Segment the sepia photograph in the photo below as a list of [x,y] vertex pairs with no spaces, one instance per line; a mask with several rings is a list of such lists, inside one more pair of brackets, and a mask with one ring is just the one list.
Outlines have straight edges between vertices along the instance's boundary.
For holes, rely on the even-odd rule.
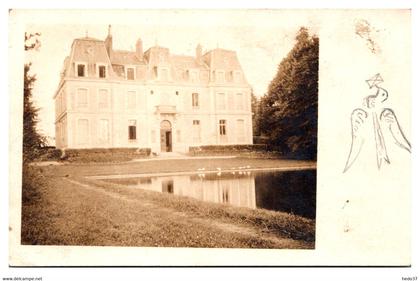
[[[310,26],[292,26],[279,34],[288,44],[272,41],[252,41],[259,30],[246,26],[219,30],[212,26],[202,29],[174,25],[169,31],[156,26],[135,26],[113,25],[102,26],[76,25],[28,25],[25,34],[24,110],[21,243],[25,245],[66,245],[231,248],[312,249],[315,245],[318,72],[319,39]],[[244,32],[250,34],[250,38],[241,37]],[[281,43],[281,52],[274,49]]]
[[261,9],[205,10],[162,9],[148,10],[9,10],[9,87],[10,103],[9,264],[16,266],[409,266],[411,259],[411,158],[413,137],[411,129],[411,11],[406,9],[370,10]]

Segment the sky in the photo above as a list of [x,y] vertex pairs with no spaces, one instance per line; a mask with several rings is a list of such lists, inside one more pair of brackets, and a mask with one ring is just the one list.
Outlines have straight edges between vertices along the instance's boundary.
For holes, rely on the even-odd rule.
[[88,36],[103,40],[107,36],[109,23],[112,27],[114,49],[135,50],[135,43],[138,38],[142,38],[144,51],[156,44],[169,48],[172,54],[195,56],[196,44],[202,44],[204,51],[213,49],[217,47],[236,51],[246,77],[257,96],[261,96],[265,93],[270,82],[276,74],[278,65],[291,49],[295,42],[295,35],[301,26],[307,26],[311,32],[316,33],[316,28],[307,14],[295,11],[271,12],[265,11],[191,11],[187,10],[179,11],[151,11],[99,12],[95,13],[75,12],[58,13],[53,17],[38,18],[33,24],[27,24],[25,30],[30,33],[37,32],[41,33],[40,39],[41,45],[38,51],[27,52],[25,59],[33,64],[31,70],[38,77],[33,90],[33,95],[36,106],[40,108],[38,130],[43,134],[54,139],[54,107],[53,96],[58,85],[64,58],[70,54],[71,44],[75,38]]

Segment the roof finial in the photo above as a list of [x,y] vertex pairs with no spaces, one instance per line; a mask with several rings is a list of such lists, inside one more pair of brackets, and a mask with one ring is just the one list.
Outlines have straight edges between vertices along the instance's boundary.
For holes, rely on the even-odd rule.
[[109,23],[108,28],[108,36],[111,37],[112,36],[111,33],[111,26]]

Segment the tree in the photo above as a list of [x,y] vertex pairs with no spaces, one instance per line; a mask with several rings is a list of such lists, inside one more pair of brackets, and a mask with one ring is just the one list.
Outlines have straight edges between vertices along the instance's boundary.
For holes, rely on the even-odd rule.
[[269,139],[269,144],[276,148],[286,155],[294,158],[307,159],[316,159],[317,145],[318,74],[319,56],[319,39],[315,36],[310,36],[306,28],[301,27],[296,37],[296,44],[288,54],[281,62],[278,67],[278,71],[268,88],[268,93],[261,98],[261,113],[260,126],[261,130]]
[[[24,68],[24,89],[23,93],[24,97],[23,107],[23,160],[25,164],[28,161],[34,160],[39,153],[39,149],[45,144],[45,137],[38,133],[36,129],[36,126],[38,122],[38,113],[39,109],[35,107],[33,101],[32,92],[33,86],[36,80],[36,75],[31,75],[30,72],[31,63],[25,63]],[[38,38],[40,35],[39,33],[31,34],[25,33],[25,43],[24,50],[26,51],[37,50],[40,45]]]
[[261,135],[260,128],[260,105],[259,100],[253,92],[252,90],[251,92],[251,104],[252,118],[253,132],[253,136],[259,136]]

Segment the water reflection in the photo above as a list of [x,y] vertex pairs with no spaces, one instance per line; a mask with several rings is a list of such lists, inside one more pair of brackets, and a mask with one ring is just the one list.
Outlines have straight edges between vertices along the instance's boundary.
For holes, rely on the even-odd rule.
[[302,171],[272,172],[251,172],[247,171],[237,172],[224,172],[188,175],[172,176],[132,178],[107,179],[107,181],[124,185],[133,188],[138,188],[160,192],[165,192],[180,196],[185,196],[208,202],[227,204],[240,207],[257,208],[293,213],[304,217],[315,218],[316,200],[316,170],[304,170]]

